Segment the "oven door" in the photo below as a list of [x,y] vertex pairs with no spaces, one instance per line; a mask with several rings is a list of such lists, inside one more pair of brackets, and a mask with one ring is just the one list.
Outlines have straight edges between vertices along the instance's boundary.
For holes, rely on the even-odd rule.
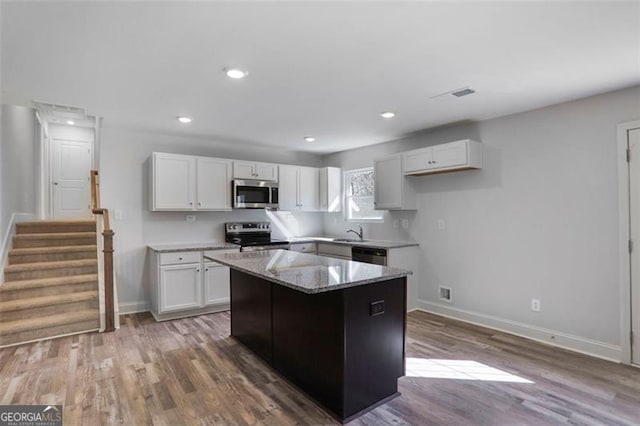
[[241,180],[233,180],[233,208],[265,208],[274,209],[278,207],[277,202],[277,198],[273,203],[272,196],[275,187],[277,195],[277,185],[272,182]]

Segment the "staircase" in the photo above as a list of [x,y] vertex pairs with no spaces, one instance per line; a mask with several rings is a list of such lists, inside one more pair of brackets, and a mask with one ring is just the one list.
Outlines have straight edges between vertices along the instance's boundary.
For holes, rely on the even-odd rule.
[[5,281],[0,287],[0,347],[47,339],[63,335],[96,330],[100,328],[96,234],[96,222],[92,220],[70,221],[43,221],[17,223],[13,246],[8,255],[8,262],[4,270]]

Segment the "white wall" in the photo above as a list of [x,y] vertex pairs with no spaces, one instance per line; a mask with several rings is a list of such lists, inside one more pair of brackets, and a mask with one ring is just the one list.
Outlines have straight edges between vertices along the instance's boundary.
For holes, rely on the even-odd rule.
[[4,236],[12,214],[17,213],[35,214],[36,198],[37,167],[38,159],[36,147],[38,142],[36,136],[37,121],[35,115],[35,111],[31,108],[7,105],[2,105],[1,146],[1,189],[2,195],[0,232]]
[[[420,295],[424,308],[458,317],[511,329],[539,338],[551,338],[546,331],[557,332],[559,343],[614,358],[620,342],[620,311],[618,271],[618,201],[616,124],[640,118],[640,86],[620,91],[474,124],[468,123],[427,132],[402,140],[326,156],[325,165],[351,169],[370,165],[373,158],[396,152],[464,138],[476,139],[484,143],[485,165],[483,170],[414,178],[418,194],[418,211],[387,213],[383,224],[365,224],[367,238],[378,239],[411,239],[420,243],[422,265]],[[326,214],[325,233],[342,235],[351,224],[345,222],[340,214]],[[438,303],[437,292],[439,284],[453,287],[453,304]],[[408,230],[392,228],[393,218],[407,218],[411,222]],[[541,298],[541,313],[531,312],[531,298]],[[437,219],[445,219],[446,230],[437,230]]]
[[[112,210],[118,209],[123,211],[123,221],[112,221],[115,233],[116,275],[121,312],[137,309],[145,309],[148,303],[148,258],[146,245],[152,243],[164,243],[224,240],[223,222],[241,220],[270,220],[263,210],[239,210],[231,212],[194,212],[198,220],[194,223],[185,222],[185,212],[150,212],[148,208],[148,158],[152,152],[167,152],[194,155],[215,156],[223,158],[241,159],[315,166],[321,165],[321,156],[284,151],[276,149],[199,139],[131,131],[109,128],[106,119],[101,132],[100,150],[101,196],[103,206]],[[297,213],[277,212],[277,216],[286,227],[286,232],[298,236],[323,234],[321,213]],[[274,226],[274,238],[283,237],[282,232]]]

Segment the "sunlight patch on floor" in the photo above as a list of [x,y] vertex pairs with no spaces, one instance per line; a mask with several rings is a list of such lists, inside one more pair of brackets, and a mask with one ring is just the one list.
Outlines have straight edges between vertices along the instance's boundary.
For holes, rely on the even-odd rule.
[[475,361],[465,360],[427,359],[407,357],[406,362],[406,377],[437,378],[468,380],[474,380],[504,382],[523,383],[535,383],[529,380]]

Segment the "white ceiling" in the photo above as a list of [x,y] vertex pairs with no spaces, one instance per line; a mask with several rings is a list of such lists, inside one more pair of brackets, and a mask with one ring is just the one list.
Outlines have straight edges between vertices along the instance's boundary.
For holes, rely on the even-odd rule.
[[[251,142],[320,153],[337,151],[393,139],[411,132],[456,121],[485,119],[640,84],[640,2],[311,2],[146,2],[42,2],[2,3],[2,103],[29,105],[33,99],[86,107],[89,113],[104,116],[104,126],[118,126],[244,142]],[[243,80],[229,80],[221,70],[236,64],[247,68],[251,74]],[[468,85],[478,93],[462,98],[431,96]],[[176,115],[192,115],[194,122],[187,126],[177,123]],[[382,120],[378,114],[386,110],[398,111],[395,120]],[[316,143],[302,141],[307,134],[317,137]]]

